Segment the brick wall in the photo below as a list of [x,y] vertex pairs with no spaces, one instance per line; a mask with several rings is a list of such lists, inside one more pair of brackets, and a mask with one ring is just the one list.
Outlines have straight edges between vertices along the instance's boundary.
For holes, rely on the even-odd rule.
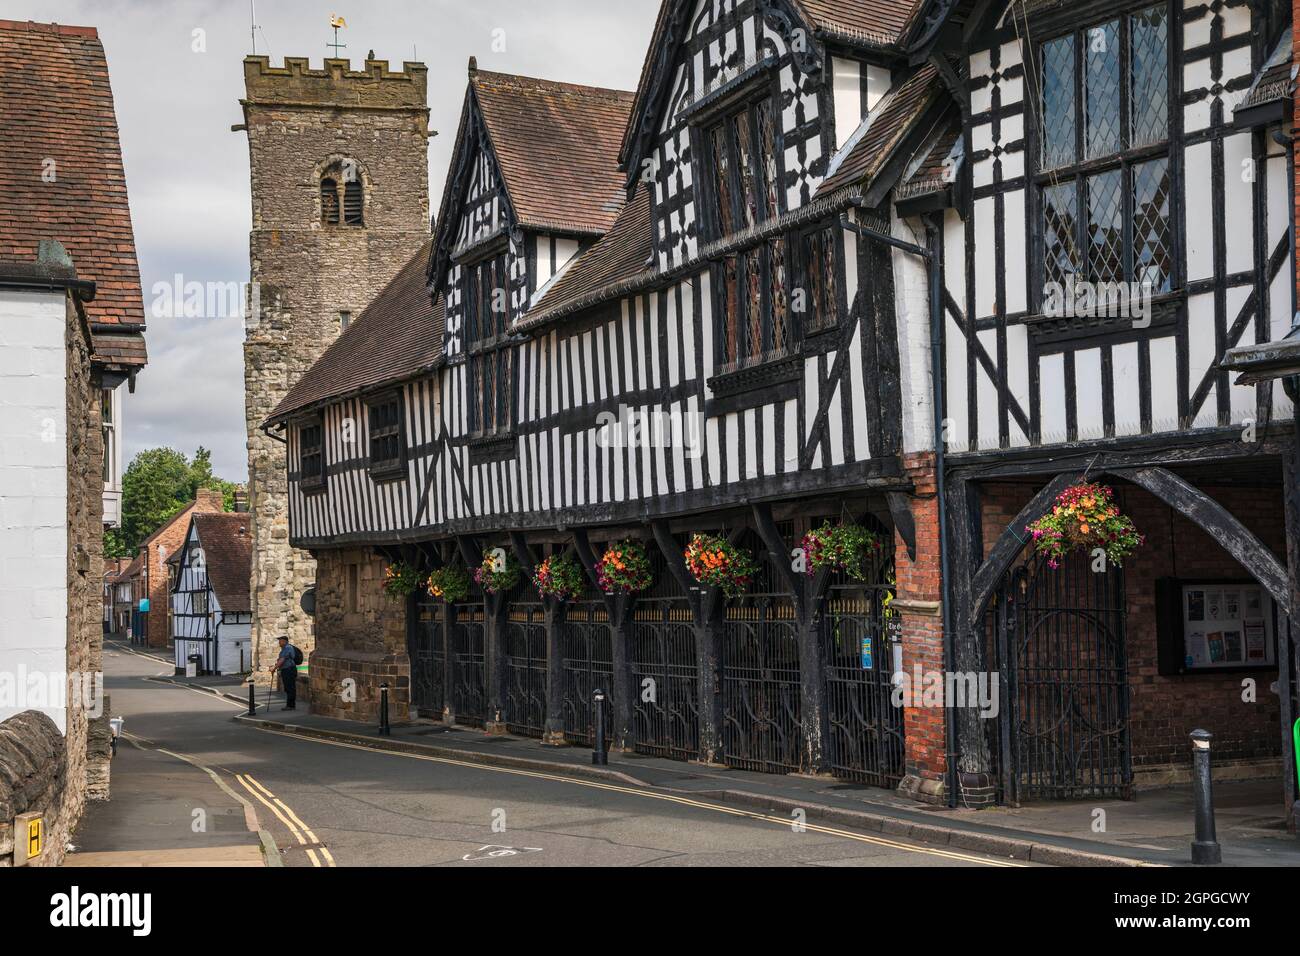
[[[923,672],[942,672],[944,668],[944,636],[941,612],[941,577],[938,508],[934,468],[935,457],[931,452],[904,456],[904,465],[916,489],[910,504],[916,528],[916,560],[912,560],[900,536],[895,535],[896,608],[900,611],[903,627],[903,669],[909,675],[919,666]],[[912,706],[904,710],[905,750],[905,776],[899,791],[925,802],[942,803],[946,801],[944,786],[946,766],[946,714],[942,708]]]
[[[1161,577],[1200,578],[1249,578],[1248,574],[1204,531],[1140,488],[1113,482],[1117,501],[1147,539],[1125,566],[1126,628],[1131,709],[1131,737],[1134,768],[1139,775],[1191,764],[1187,734],[1198,726],[1213,732],[1215,761],[1280,757],[1280,716],[1278,698],[1268,689],[1277,676],[1276,670],[1161,677],[1158,671],[1154,582]],[[1280,489],[1216,487],[1206,482],[1200,489],[1223,505],[1284,561],[1284,515]],[[1032,496],[1037,487],[1025,484],[986,484],[981,486],[984,547],[990,548],[1009,521]],[[1242,702],[1242,679],[1254,678],[1257,689],[1255,704]]]
[[[259,314],[250,319],[244,348],[249,469],[249,502],[254,540],[252,567],[254,669],[263,674],[279,651],[274,639],[284,633],[311,658],[314,642],[312,620],[298,607],[301,594],[317,580],[312,556],[289,546],[285,445],[265,435],[259,427],[286,393],[338,335],[341,310],[357,316],[429,237],[426,70],[422,64],[405,64],[403,73],[390,73],[382,62],[368,60],[363,71],[348,71],[346,61],[329,61],[325,70],[310,70],[305,59],[287,58],[283,68],[271,67],[266,58],[245,59],[245,118],[249,142],[253,227],[250,237],[251,279],[259,285]],[[353,160],[364,191],[364,228],[321,224],[319,180],[324,168],[341,159]]]
[[170,604],[168,569],[166,562],[184,542],[192,513],[219,513],[225,511],[222,491],[214,489],[197,489],[195,501],[171,519],[142,550],[147,551],[147,590],[150,603],[147,626],[148,646],[158,648],[166,647],[170,643],[171,627],[169,612]]
[[[315,619],[316,648],[309,665],[311,711],[325,716],[371,722],[378,722],[381,682],[390,685],[390,720],[406,719],[410,706],[410,670],[406,633],[406,601],[388,596],[383,589],[385,562],[366,549],[350,549],[317,553],[317,599]],[[353,608],[348,599],[349,565],[357,569],[357,602]]]

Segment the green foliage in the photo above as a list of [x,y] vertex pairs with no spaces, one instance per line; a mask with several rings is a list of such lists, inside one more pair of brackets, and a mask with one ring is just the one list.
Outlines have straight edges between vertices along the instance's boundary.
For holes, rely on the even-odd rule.
[[106,530],[104,537],[105,555],[111,557],[132,557],[146,538],[193,501],[199,488],[220,489],[223,493],[225,511],[233,510],[233,495],[237,485],[213,475],[210,451],[200,446],[191,461],[183,454],[171,448],[148,449],[137,454],[125,471],[123,479],[122,523],[120,528]]

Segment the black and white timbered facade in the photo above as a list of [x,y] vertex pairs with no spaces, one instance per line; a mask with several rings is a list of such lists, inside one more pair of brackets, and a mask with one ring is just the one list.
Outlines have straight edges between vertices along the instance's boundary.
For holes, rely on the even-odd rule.
[[[1257,488],[1293,535],[1294,396],[1278,381],[1237,384],[1219,363],[1226,349],[1283,338],[1294,314],[1293,166],[1277,120],[1235,110],[1277,52],[1288,21],[1279,7],[1241,2],[911,3],[837,6],[806,0],[665,0],[635,95],[471,70],[455,151],[426,268],[402,270],[407,293],[385,293],[291,393],[271,420],[288,440],[292,542],[317,553],[358,546],[434,568],[508,550],[526,570],[548,553],[570,551],[588,567],[603,544],[633,536],[652,546],[657,584],[637,601],[592,593],[566,607],[532,594],[476,595],[463,606],[413,599],[407,609],[413,707],[559,740],[588,733],[590,682],[609,686],[619,745],[767,770],[825,770],[937,799],[1017,799],[1033,790],[1016,768],[1059,740],[1018,744],[1010,716],[994,731],[964,711],[941,716],[958,761],[911,754],[914,710],[887,707],[892,669],[919,660],[996,676],[1015,667],[995,626],[1005,574],[1026,572],[1022,530],[1071,479],[1102,474],[1169,510],[1170,533],[1210,533],[1242,577],[1256,580],[1287,617],[1296,567],[1202,487]],[[790,556],[811,526],[848,516],[899,543],[865,587],[793,572]],[[752,596],[730,599],[695,588],[679,562],[685,536],[700,529],[747,543],[764,564]],[[1117,721],[1097,777],[1130,793],[1133,765],[1163,761],[1164,741],[1132,742],[1126,676],[1114,678]],[[672,699],[638,706],[633,681],[657,674]],[[412,294],[433,305],[419,325],[388,309]],[[1052,796],[1105,791],[1102,783],[1048,782]],[[1136,594],[1119,582],[1111,604],[1120,619]],[[1275,671],[1292,659],[1282,625]],[[936,592],[925,571],[948,570]],[[1243,756],[1269,749],[1243,737]],[[856,642],[877,635],[874,657]]]
[[247,513],[192,514],[184,541],[169,561],[170,593],[169,617],[177,672],[184,673],[191,655],[197,655],[200,674],[236,674],[248,672],[252,663],[250,640],[251,616],[249,589],[251,546]]

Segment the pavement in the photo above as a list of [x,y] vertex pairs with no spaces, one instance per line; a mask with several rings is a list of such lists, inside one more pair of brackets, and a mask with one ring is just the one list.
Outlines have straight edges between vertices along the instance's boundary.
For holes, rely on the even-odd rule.
[[[137,701],[132,691],[112,689],[114,706],[144,709],[127,727],[150,733],[162,701],[183,702],[190,714],[168,720],[160,735],[202,762],[252,804],[289,865],[325,865],[325,851],[341,864],[456,862],[428,857],[430,837],[411,820],[428,819],[441,840],[455,842],[468,820],[482,816],[482,800],[495,800],[489,816],[520,802],[568,835],[577,792],[590,800],[585,837],[625,845],[638,839],[665,852],[665,860],[695,863],[715,850],[717,831],[726,832],[742,819],[791,827],[798,820],[850,839],[875,837],[907,848],[888,847],[910,863],[924,850],[956,856],[937,860],[963,865],[986,860],[1061,866],[1189,866],[1193,819],[1188,788],[1142,791],[1135,800],[1057,802],[978,810],[925,807],[886,790],[824,777],[762,774],[629,753],[610,753],[608,767],[593,767],[588,748],[542,746],[538,741],[423,721],[398,724],[384,737],[373,727],[280,709],[283,696],[258,689],[256,717],[247,717],[247,685],[239,678],[179,678],[167,673],[140,674],[135,685],[153,688]],[[1300,845],[1282,829],[1273,781],[1258,783],[1215,783],[1215,800],[1225,865],[1300,865]],[[675,817],[684,806],[731,818],[696,832]],[[587,843],[564,844],[564,856],[551,849],[546,862],[587,862],[601,856]],[[512,848],[490,827],[479,846],[512,857]],[[675,821],[671,840],[651,818],[666,811]],[[786,863],[810,862],[787,847],[775,855]],[[875,854],[850,858],[858,865],[881,865]],[[733,843],[749,846],[749,832],[730,835]],[[754,848],[754,865],[775,862]],[[132,654],[144,670],[157,664]],[[645,814],[645,802],[656,802],[653,814]],[[117,668],[107,667],[111,689]],[[121,777],[115,764],[114,789]]]
[[[247,702],[241,687],[186,686],[165,662],[109,643],[105,651],[105,678],[116,716],[124,716],[129,740],[120,746],[113,768],[113,801],[88,813],[74,840],[81,853],[113,853],[118,865],[206,860],[208,865],[222,865],[220,847],[262,845],[264,862],[303,867],[398,865],[423,866],[914,866],[1013,867],[1036,864],[984,852],[931,844],[895,833],[712,799],[709,787],[691,793],[578,774],[579,750],[566,751],[571,766],[530,769],[414,751],[376,750],[349,742],[240,721]],[[206,810],[207,830],[192,832],[198,809]]]

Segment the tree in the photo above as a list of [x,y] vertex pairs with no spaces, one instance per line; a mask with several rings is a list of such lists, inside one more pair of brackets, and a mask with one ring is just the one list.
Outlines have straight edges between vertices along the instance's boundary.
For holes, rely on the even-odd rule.
[[123,474],[122,524],[120,528],[106,530],[104,543],[106,556],[133,556],[138,550],[140,543],[194,500],[199,488],[220,489],[223,493],[225,510],[232,510],[235,485],[212,474],[211,452],[200,446],[191,462],[183,454],[171,448],[148,449],[137,454]]

